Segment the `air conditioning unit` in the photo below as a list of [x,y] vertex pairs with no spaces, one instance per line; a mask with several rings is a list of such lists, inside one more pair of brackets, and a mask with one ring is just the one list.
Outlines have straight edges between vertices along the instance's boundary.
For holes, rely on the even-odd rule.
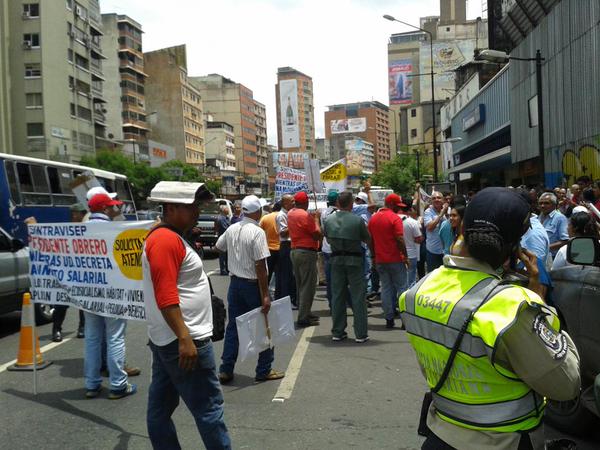
[[27,50],[32,48],[32,42],[28,40],[24,40],[26,41],[23,41],[23,48]]
[[83,11],[81,7],[80,6],[76,6],[76,13],[79,17],[83,17]]
[[22,14],[22,18],[25,19],[26,19],[30,18],[30,14],[29,11],[24,11]]

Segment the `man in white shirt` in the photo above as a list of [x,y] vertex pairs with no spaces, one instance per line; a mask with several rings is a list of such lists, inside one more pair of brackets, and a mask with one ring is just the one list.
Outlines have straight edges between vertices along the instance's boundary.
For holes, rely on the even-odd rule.
[[403,221],[404,231],[404,237],[408,259],[408,288],[411,288],[417,280],[417,267],[420,257],[420,245],[423,240],[423,238],[420,225],[417,219],[417,213],[413,205],[410,204],[405,207],[400,215]]
[[[222,363],[219,370],[219,379],[222,384],[230,383],[234,377],[234,368],[237,358],[239,345],[236,322],[236,318],[252,310],[260,307],[264,315],[268,314],[271,303],[268,286],[268,277],[267,260],[270,255],[266,235],[258,223],[262,214],[262,204],[256,195],[249,195],[242,200],[243,219],[239,222],[232,225],[220,236],[216,244],[217,250],[227,253],[229,270],[231,278],[227,299],[228,307],[228,319],[222,357]],[[278,380],[284,377],[284,373],[273,370],[271,366],[274,359],[274,350],[270,348],[259,354],[255,380],[260,381]]]

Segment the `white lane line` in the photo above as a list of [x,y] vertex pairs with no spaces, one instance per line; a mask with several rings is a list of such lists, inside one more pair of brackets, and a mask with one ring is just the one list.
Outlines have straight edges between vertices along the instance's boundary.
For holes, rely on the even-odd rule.
[[[67,338],[62,338],[64,339],[60,342],[52,342],[42,347],[41,347],[40,351],[43,353],[53,349],[54,348],[58,347],[58,346],[67,342],[73,339],[74,338],[69,337]],[[0,373],[4,372],[9,367],[16,363],[16,359],[13,360],[8,362],[4,364],[0,365]]]
[[305,328],[290,361],[286,371],[286,374],[281,383],[272,401],[280,403],[291,397],[297,379],[306,353],[312,336],[316,328],[315,326]]

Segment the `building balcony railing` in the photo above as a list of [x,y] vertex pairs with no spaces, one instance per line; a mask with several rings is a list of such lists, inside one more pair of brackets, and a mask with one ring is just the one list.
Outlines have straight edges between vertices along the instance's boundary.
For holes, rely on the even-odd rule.
[[144,69],[141,65],[130,62],[131,61],[121,59],[120,62],[120,67],[123,68],[127,68],[132,70],[145,76],[147,76],[147,75],[144,71]]

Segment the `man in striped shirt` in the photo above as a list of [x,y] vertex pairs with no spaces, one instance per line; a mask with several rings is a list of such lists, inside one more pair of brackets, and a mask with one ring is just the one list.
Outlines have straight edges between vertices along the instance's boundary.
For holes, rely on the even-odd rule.
[[[228,254],[228,266],[231,277],[227,300],[229,316],[226,331],[221,366],[219,370],[219,379],[222,384],[231,382],[234,377],[234,368],[237,358],[239,344],[236,323],[236,318],[241,315],[260,307],[265,315],[269,312],[271,303],[268,287],[268,277],[267,260],[270,254],[265,233],[258,224],[262,214],[262,206],[258,197],[251,195],[243,198],[242,205],[243,219],[239,222],[230,226],[224,234],[220,236],[216,244],[217,249]],[[284,377],[284,373],[273,370],[271,366],[274,359],[274,350],[270,348],[260,353],[256,370],[255,381],[277,380]]]

